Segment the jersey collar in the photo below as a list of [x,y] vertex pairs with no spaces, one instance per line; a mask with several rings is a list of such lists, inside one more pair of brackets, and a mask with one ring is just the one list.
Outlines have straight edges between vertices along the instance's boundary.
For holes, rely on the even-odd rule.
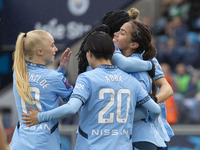
[[110,65],[100,65],[96,68],[98,68],[111,69],[116,69],[117,67],[118,66]]
[[34,63],[30,62],[26,62],[27,65],[29,66],[42,68],[46,69],[47,67],[44,65]]

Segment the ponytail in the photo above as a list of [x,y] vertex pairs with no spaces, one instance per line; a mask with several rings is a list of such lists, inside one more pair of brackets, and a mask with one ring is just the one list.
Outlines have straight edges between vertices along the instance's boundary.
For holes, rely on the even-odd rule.
[[77,54],[78,58],[77,57],[78,63],[78,74],[80,74],[86,71],[87,69],[87,67],[89,64],[86,57],[86,51],[84,51],[84,46],[86,42],[87,38],[85,38],[81,45],[79,50]]
[[154,59],[152,58],[156,57],[157,53],[157,51],[155,47],[156,46],[151,45],[153,44],[151,42],[148,47],[147,45],[147,49],[146,47],[147,51],[146,49],[143,55],[143,59],[145,60]]
[[[156,58],[157,51],[155,47],[155,46],[152,45],[152,43],[149,43],[149,47],[148,45],[143,55],[143,59],[145,60],[149,60],[154,58],[155,56]],[[156,83],[154,78],[150,76],[152,81],[152,95],[155,96],[157,92],[157,88]],[[155,69],[154,70],[155,72]]]
[[155,98],[157,92],[157,88],[156,84],[155,79],[151,77],[152,83],[152,94]]
[[26,47],[25,48],[26,33],[20,33],[17,39],[16,46],[15,50],[13,54],[14,61],[13,68],[14,71],[16,76],[15,81],[16,82],[17,90],[20,96],[23,100],[29,104],[33,105],[32,101],[30,101],[34,99],[33,98],[30,91],[30,87],[29,80],[27,72],[27,68],[26,65],[24,52]]
[[[137,31],[131,33],[132,37],[132,41],[134,41],[138,43],[139,45],[137,49],[135,49],[135,53],[144,54],[142,55],[144,60],[150,60],[156,57],[157,51],[155,47],[152,43],[152,32],[150,28],[146,25],[138,21],[132,20],[131,22],[134,27],[134,24],[137,28]],[[152,93],[155,97],[157,90],[156,85],[154,77],[151,76],[152,82]]]

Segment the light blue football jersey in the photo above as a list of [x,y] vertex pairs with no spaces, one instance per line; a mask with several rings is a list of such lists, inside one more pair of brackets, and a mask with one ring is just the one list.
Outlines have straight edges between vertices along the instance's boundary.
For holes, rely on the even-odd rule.
[[60,97],[64,99],[64,100],[68,100],[72,92],[73,88],[68,82],[61,72],[60,73],[54,70],[48,70],[45,66],[27,62],[27,69],[29,78],[30,88],[32,95],[35,101],[33,101],[34,105],[29,105],[22,100],[17,91],[15,80],[15,72],[13,75],[13,89],[15,100],[16,106],[18,113],[19,124],[15,129],[10,146],[9,144],[11,150],[21,150],[19,149],[28,150],[46,150],[44,149],[51,150],[60,150],[60,139],[58,127],[58,120],[53,120],[46,122],[40,123],[34,126],[30,127],[26,127],[26,124],[21,123],[23,122],[21,114],[24,113],[29,113],[25,106],[41,111],[47,111],[55,108],[59,106],[59,102],[58,98]]
[[131,138],[132,132],[132,128],[135,108],[138,103],[144,103],[150,99],[147,92],[143,89],[139,82],[133,77],[114,66],[104,65],[99,65],[96,69],[83,73],[78,76],[74,90],[70,98],[77,98],[81,100],[83,104],[79,110],[79,127],[75,150],[104,150],[106,149],[111,150],[128,150],[132,149],[132,142]]
[[[164,141],[160,135],[154,123],[155,122],[146,121],[146,122],[141,120],[140,121],[134,122],[133,126],[132,141],[133,142],[139,142],[144,141],[152,143],[159,147],[165,147],[166,145]],[[147,92],[147,93],[151,93],[152,85],[150,77],[147,72],[139,72],[135,73],[131,73],[140,83],[142,86]],[[142,56],[139,54],[133,54],[129,57],[136,59],[134,60],[141,59],[142,59]]]

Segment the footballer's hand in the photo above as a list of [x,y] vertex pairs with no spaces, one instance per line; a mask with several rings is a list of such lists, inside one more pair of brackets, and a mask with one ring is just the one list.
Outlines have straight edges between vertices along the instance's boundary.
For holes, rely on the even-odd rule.
[[69,63],[70,57],[72,53],[70,50],[70,48],[68,48],[63,52],[60,62],[60,69],[63,70],[67,69]]
[[26,107],[29,111],[31,113],[27,114],[23,113],[22,116],[23,116],[22,119],[23,121],[24,119],[23,123],[28,125],[25,126],[29,127],[37,124],[40,123],[38,120],[37,114],[38,116],[39,111],[38,111],[34,109],[32,109],[28,107]]

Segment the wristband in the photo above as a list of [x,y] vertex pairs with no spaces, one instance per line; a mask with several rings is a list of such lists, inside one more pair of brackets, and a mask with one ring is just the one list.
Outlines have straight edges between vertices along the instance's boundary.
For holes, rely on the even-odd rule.
[[155,95],[154,97],[154,101],[157,103],[158,103],[158,99]]

